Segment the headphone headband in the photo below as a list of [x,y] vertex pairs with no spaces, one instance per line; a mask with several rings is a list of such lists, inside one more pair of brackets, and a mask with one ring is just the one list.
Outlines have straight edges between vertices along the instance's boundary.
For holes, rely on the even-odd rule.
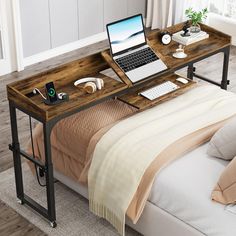
[[98,78],[89,77],[87,78],[80,79],[74,82],[75,87],[76,86],[83,83],[90,82],[97,82]]

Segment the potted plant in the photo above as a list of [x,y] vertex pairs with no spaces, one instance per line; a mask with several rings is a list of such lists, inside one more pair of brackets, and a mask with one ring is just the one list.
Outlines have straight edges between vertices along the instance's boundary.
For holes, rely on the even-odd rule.
[[201,31],[201,29],[199,23],[202,23],[204,19],[208,18],[207,17],[208,9],[206,8],[202,9],[204,10],[198,11],[199,12],[193,10],[192,8],[188,8],[187,10],[186,8],[185,14],[191,21],[190,32],[192,33],[196,33]]

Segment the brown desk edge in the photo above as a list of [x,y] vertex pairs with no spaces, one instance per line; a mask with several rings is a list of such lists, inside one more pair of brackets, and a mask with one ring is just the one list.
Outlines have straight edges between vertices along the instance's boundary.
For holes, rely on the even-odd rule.
[[[7,87],[8,100],[11,101],[19,108],[23,110],[30,110],[35,117],[44,121],[48,121],[56,117],[61,113],[72,112],[79,107],[85,107],[90,103],[110,97],[119,95],[122,91],[127,94],[128,88],[134,87],[122,70],[113,62],[108,50],[89,56],[85,58],[79,59],[53,69],[49,70],[10,84]],[[178,45],[176,42],[172,41],[170,45],[164,46],[157,40],[160,31],[158,30],[151,31],[148,35],[148,41],[150,45],[158,54],[166,64],[168,66],[168,70],[162,72],[157,75],[152,76],[143,81],[138,82],[135,86],[139,87],[144,86],[149,81],[156,80],[161,76],[170,74],[179,69],[188,65],[188,63],[197,61],[214,52],[230,45],[231,41],[231,37],[208,26],[202,24],[201,27],[210,34],[210,38],[190,45],[186,47],[187,58],[183,59],[176,59],[172,57],[172,53],[174,52]],[[30,98],[27,96],[35,87],[42,89],[46,82],[53,81],[58,92],[62,91],[69,93],[70,98],[70,102],[65,102],[55,106],[48,106],[43,103],[40,96],[35,96]],[[105,81],[105,88],[91,95],[86,94],[79,89],[73,86],[73,82],[78,79],[87,76],[95,76],[102,77]],[[110,67],[114,70],[124,83],[118,82],[106,76],[99,74],[99,72]],[[166,29],[173,33],[182,29],[183,24],[182,23]]]
[[[227,72],[229,57],[229,48],[231,40],[230,36],[226,35],[207,26],[201,25],[203,30],[206,30],[210,34],[210,38],[188,46],[186,48],[188,58],[179,60],[172,57],[172,53],[177,48],[177,43],[173,42],[167,46],[163,46],[157,39],[160,31],[151,31],[148,36],[148,42],[168,66],[168,70],[148,78],[133,85],[129,81],[124,73],[115,65],[107,51],[88,56],[85,58],[75,60],[46,71],[36,74],[32,70],[14,73],[5,77],[23,78],[23,80],[7,85],[7,93],[8,97],[11,122],[12,138],[12,144],[8,145],[13,154],[17,197],[22,204],[26,204],[50,221],[51,227],[56,227],[56,215],[52,158],[51,153],[50,135],[53,127],[59,120],[110,98],[119,97],[119,99],[139,108],[144,109],[165,100],[182,92],[193,85],[194,81],[190,81],[186,86],[182,84],[179,90],[154,101],[150,101],[137,95],[140,90],[157,84],[167,79],[175,81],[177,75],[173,75],[174,71],[186,66],[191,69],[189,74],[193,76],[193,63],[194,63],[219,52],[224,52],[224,63],[222,81],[219,85],[223,88],[227,88]],[[37,119],[43,123],[45,155],[45,163],[41,163],[21,150],[18,135],[18,131],[16,109],[20,109],[27,114]],[[36,164],[42,170],[46,177],[47,203],[47,208],[40,205],[34,200],[24,193],[21,162],[21,155]],[[48,81],[53,81],[58,92],[67,92],[70,97],[70,101],[53,106],[46,106],[39,95],[31,97],[30,95],[35,87],[42,89]],[[103,78],[105,82],[105,88],[93,94],[85,94],[81,89],[77,88],[73,85],[74,81],[80,78],[88,76],[97,76]],[[118,75],[122,79],[124,83],[119,82],[98,72],[100,72],[111,67]],[[180,24],[167,29],[172,33],[178,31],[182,28],[183,24]]]
[[[117,98],[120,100],[141,110],[152,107],[153,106],[164,102],[169,100],[182,94],[193,87],[196,86],[197,83],[192,80],[188,79],[188,83],[184,84],[175,80],[179,77],[184,77],[177,74],[169,74],[171,75],[160,76],[157,80],[153,80],[148,82],[142,87],[119,97]],[[139,94],[139,93],[155,86],[162,83],[167,82],[165,81],[170,81],[178,85],[179,87],[178,89],[160,97],[151,101],[144,97],[140,95]]]
[[[125,90],[128,86],[125,84],[117,81],[99,73],[101,71],[110,67],[107,64],[103,59],[99,53],[98,53],[70,63],[66,65],[49,71],[44,74],[36,75],[26,79],[12,83],[7,86],[8,97],[9,101],[13,101],[19,109],[28,110],[37,118],[38,118],[42,121],[48,121],[56,117],[62,113],[68,113],[72,112],[79,107],[86,107],[89,103],[96,102],[101,99],[103,99]],[[51,106],[45,105],[40,95],[36,95],[31,97],[27,96],[36,87],[42,91],[44,91],[44,84],[50,81],[53,81],[57,92],[65,92],[69,94],[69,101],[57,105]],[[80,78],[89,76],[98,77],[103,79],[105,84],[105,88],[93,94],[87,94],[81,89],[82,85],[78,88],[73,85],[74,81]]]
[[[168,68],[167,70],[159,73],[158,76],[160,76],[168,73],[173,72],[186,66],[190,63],[194,63],[203,59],[210,54],[214,54],[215,52],[227,47],[231,46],[231,36],[223,33],[213,28],[203,24],[201,24],[201,29],[205,31],[209,34],[209,38],[200,41],[189,45],[185,47],[185,51],[188,56],[183,59],[177,59],[172,56],[179,44],[173,40],[169,45],[163,45],[159,40],[160,30],[153,30],[148,33],[148,43],[153,49],[156,53],[164,62]],[[124,82],[130,87],[132,87],[132,85],[125,74],[117,65],[112,59],[109,50],[106,50],[101,53],[103,57],[120,78]],[[183,22],[174,26],[172,26],[166,29],[172,34],[181,30],[182,30]],[[144,80],[146,81],[151,80],[158,75],[153,75]],[[142,84],[144,81],[141,81],[135,84]]]

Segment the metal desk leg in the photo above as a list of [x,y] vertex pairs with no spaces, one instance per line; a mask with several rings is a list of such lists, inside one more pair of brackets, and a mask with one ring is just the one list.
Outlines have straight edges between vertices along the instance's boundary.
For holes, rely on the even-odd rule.
[[229,62],[230,50],[230,46],[228,46],[228,47],[224,49],[224,55],[223,68],[222,79],[221,84],[221,88],[227,90],[227,85],[229,84],[228,77],[228,66]]
[[51,158],[51,145],[50,138],[52,127],[52,126],[50,123],[50,122],[43,125],[44,137],[45,157],[45,166],[46,174],[45,172],[46,180],[47,200],[48,218],[52,227],[55,227],[56,225],[56,220],[55,203],[54,186],[53,167],[52,161]]
[[15,176],[16,190],[17,196],[20,201],[21,204],[25,203],[24,202],[24,192],[23,188],[22,171],[21,163],[20,146],[18,136],[18,130],[17,123],[16,110],[15,106],[13,104],[9,103],[9,107],[11,124],[12,141],[13,153],[13,157]]
[[189,64],[187,71],[187,78],[188,78],[192,80],[193,80],[194,72],[194,67],[192,62],[191,64]]

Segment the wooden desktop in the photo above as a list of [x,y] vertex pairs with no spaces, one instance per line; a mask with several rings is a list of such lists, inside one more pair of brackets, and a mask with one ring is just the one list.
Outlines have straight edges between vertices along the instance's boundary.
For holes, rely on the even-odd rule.
[[[127,103],[140,109],[145,109],[179,95],[194,85],[193,76],[197,77],[217,85],[226,90],[228,82],[227,77],[231,37],[205,25],[201,25],[202,29],[209,33],[209,38],[187,46],[185,52],[189,55],[184,59],[176,59],[171,56],[179,44],[172,41],[170,45],[164,46],[159,42],[158,37],[160,31],[156,30],[148,32],[148,41],[151,47],[156,51],[159,56],[168,66],[167,70],[134,84],[131,83],[123,72],[113,61],[108,50],[103,51],[78,60],[72,61],[53,69],[31,76],[22,77],[24,79],[7,85],[7,93],[9,102],[12,136],[12,144],[8,145],[13,154],[17,197],[21,204],[27,204],[36,211],[49,220],[52,227],[56,227],[56,218],[54,188],[53,169],[53,165],[51,157],[51,151],[50,136],[53,126],[60,120],[73,114],[111,98],[117,98]],[[21,150],[18,135],[16,109],[20,110],[32,117],[43,123],[45,154],[45,163],[41,163]],[[47,203],[47,208],[43,207],[24,193],[21,162],[21,156],[31,161],[41,168],[46,177]],[[166,80],[175,81],[177,76],[174,71],[188,66],[188,73],[189,83],[185,85],[178,83],[181,88],[156,100],[150,101],[138,95],[141,90],[154,86],[161,83]],[[194,63],[195,63],[220,52],[224,53],[223,71],[221,83],[216,83],[195,73]],[[33,88],[43,89],[45,84],[50,81],[54,82],[57,92],[65,92],[69,94],[69,101],[52,106],[45,105],[40,95],[32,95]],[[77,88],[73,85],[74,81],[87,76],[91,76],[103,78],[105,83],[105,88],[93,94],[87,94],[81,89]],[[123,82],[122,83],[100,73],[102,71],[111,67],[114,71]],[[173,33],[182,29],[183,24],[179,24],[167,29],[169,32]],[[22,78],[21,73],[13,73],[15,78]]]

